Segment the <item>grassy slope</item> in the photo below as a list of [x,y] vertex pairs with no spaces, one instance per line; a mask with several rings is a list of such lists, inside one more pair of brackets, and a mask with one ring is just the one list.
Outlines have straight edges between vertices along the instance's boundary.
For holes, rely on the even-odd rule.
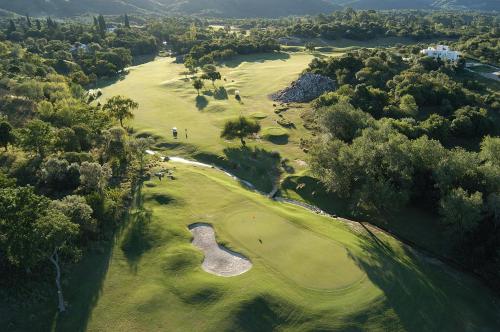
[[[276,123],[278,117],[273,111],[273,102],[266,97],[271,93],[284,87],[295,78],[309,63],[312,55],[305,52],[292,52],[282,54],[245,56],[229,63],[222,70],[222,75],[227,81],[219,81],[216,85],[224,85],[228,91],[239,89],[243,97],[243,104],[238,104],[231,94],[228,100],[217,100],[210,96],[204,96],[207,103],[203,108],[196,103],[196,93],[190,82],[186,82],[181,74],[184,69],[181,65],[174,64],[170,58],[165,58],[133,68],[125,79],[103,89],[104,98],[117,94],[124,94],[138,101],[140,106],[132,125],[141,133],[150,133],[161,138],[157,148],[167,148],[173,154],[192,156],[217,163],[231,169],[240,176],[255,183],[261,190],[270,191],[272,186],[272,175],[278,166],[276,160],[269,155],[268,151],[278,151],[282,157],[290,160],[289,164],[298,174],[307,167],[299,161],[308,159],[299,146],[300,138],[307,138],[310,134],[302,125],[301,110],[292,108],[282,114],[296,124],[296,129],[286,129],[289,135],[285,140],[269,140],[249,141],[249,146],[263,149],[253,155],[247,151],[240,149],[238,141],[225,141],[219,138],[221,128],[225,120],[240,114],[251,116],[255,113],[259,113],[259,117],[266,116],[261,122],[263,129],[262,135],[266,134],[267,128],[280,127]],[[438,235],[432,236],[426,231],[433,228],[436,223],[432,216],[417,215],[412,211],[406,211],[392,218],[391,224],[396,226],[395,231],[407,238],[422,243],[427,247],[439,252],[446,252],[446,248]],[[309,185],[302,190],[296,191],[297,182],[309,181],[305,178],[297,178],[284,188],[283,194],[288,197],[305,201],[311,204],[319,204],[322,209],[342,216],[351,217],[346,206],[331,203],[339,200],[328,197],[311,196],[312,192],[320,194],[321,188]],[[390,39],[358,43],[356,47],[369,47],[375,45],[389,45],[398,41]],[[179,140],[175,140],[171,137],[170,130],[174,126],[179,127],[181,134],[187,126],[189,135],[187,140],[181,135]],[[337,53],[314,54],[325,56],[342,54],[343,49],[339,48]],[[410,217],[414,219],[423,219],[413,223],[407,222]],[[426,227],[412,227],[424,223]],[[223,156],[224,160],[216,159],[215,156]],[[385,219],[378,224],[384,225]],[[207,88],[211,88],[211,84],[207,83]],[[348,45],[344,42],[338,46]]]
[[[352,229],[344,223],[316,215],[300,208],[273,202],[243,188],[236,182],[215,170],[169,164],[170,169],[175,167],[176,180],[160,182],[156,179],[145,183],[140,196],[139,206],[127,227],[118,236],[110,254],[105,253],[86,258],[79,274],[74,274],[70,284],[82,286],[69,288],[66,293],[70,308],[63,318],[54,319],[52,326],[62,331],[270,331],[277,327],[292,331],[351,329],[423,331],[447,331],[487,329],[498,330],[500,306],[477,281],[413,254],[406,248],[384,234],[371,233],[358,226]],[[250,258],[255,266],[247,273],[233,278],[222,278],[211,275],[201,270],[202,255],[190,244],[191,236],[187,228],[189,224],[200,221],[212,223],[216,229],[218,241]],[[28,325],[37,330],[46,330],[35,321]],[[20,320],[17,326],[28,323]]]
[[[191,83],[181,74],[184,70],[182,65],[174,64],[171,58],[164,58],[132,68],[125,79],[103,89],[103,99],[118,94],[129,96],[139,102],[140,107],[135,113],[134,128],[140,133],[147,133],[156,136],[159,140],[157,147],[169,149],[171,154],[186,155],[212,161],[219,155],[226,159],[217,161],[228,167],[238,167],[234,171],[256,183],[261,189],[270,191],[272,186],[272,175],[278,170],[277,160],[272,157],[269,151],[277,151],[291,160],[299,159],[304,156],[299,146],[300,138],[309,135],[301,124],[300,109],[291,110],[284,113],[285,117],[297,124],[296,129],[286,129],[289,135],[286,142],[279,140],[277,145],[265,140],[249,141],[249,148],[258,147],[259,150],[252,155],[241,149],[239,140],[225,141],[219,137],[225,120],[241,115],[252,116],[256,111],[268,116],[259,121],[263,128],[277,126],[278,115],[274,114],[273,102],[267,98],[269,94],[283,88],[296,78],[312,59],[312,55],[300,52],[291,54],[285,53],[246,56],[227,63],[221,70],[224,81],[218,81],[215,86],[224,86],[229,93],[228,99],[217,99],[212,96],[213,85],[208,81],[202,96],[198,97]],[[181,134],[178,140],[172,139],[171,130],[174,126],[178,128]],[[238,103],[234,98],[234,90],[239,90],[242,97],[242,103]],[[188,140],[184,135],[184,129],[188,129]],[[300,163],[292,166],[301,169]]]
[[[266,97],[269,93],[284,87],[300,73],[313,57],[307,54],[291,55],[281,54],[242,57],[239,61],[230,62],[220,70],[225,81],[217,81],[215,86],[224,86],[229,93],[240,90],[243,102],[239,104],[231,93],[226,100],[218,100],[211,96],[213,88],[211,83],[207,82],[202,96],[198,99],[191,81],[186,80],[182,74],[184,66],[172,63],[172,58],[164,58],[132,68],[125,79],[103,89],[103,99],[118,94],[129,96],[138,102],[141,107],[135,112],[134,129],[161,136],[171,143],[179,142],[195,146],[202,151],[221,153],[224,148],[238,146],[239,142],[225,142],[219,138],[221,128],[225,120],[242,114],[248,116],[253,112],[260,111],[270,116],[262,122],[263,126],[274,124],[277,117],[273,113],[273,103]],[[189,139],[182,138],[178,141],[172,141],[170,129],[175,126],[183,133],[188,128]]]

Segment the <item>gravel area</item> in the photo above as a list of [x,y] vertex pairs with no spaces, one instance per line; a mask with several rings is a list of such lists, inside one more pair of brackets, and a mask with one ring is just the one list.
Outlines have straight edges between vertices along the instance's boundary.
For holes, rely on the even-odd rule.
[[196,223],[189,226],[189,228],[194,237],[192,243],[204,253],[205,257],[202,264],[203,271],[219,276],[228,277],[236,276],[244,273],[251,269],[252,265],[249,259],[240,254],[223,247],[216,242],[214,229],[209,224],[201,223]]

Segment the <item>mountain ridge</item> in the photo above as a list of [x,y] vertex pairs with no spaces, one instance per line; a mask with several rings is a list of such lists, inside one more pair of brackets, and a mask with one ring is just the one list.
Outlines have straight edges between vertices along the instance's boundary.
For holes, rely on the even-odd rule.
[[488,10],[500,10],[500,0],[482,0],[478,1],[468,0],[254,0],[250,1],[244,0],[95,0],[0,0],[0,9],[22,15],[67,17],[85,14],[96,14],[115,15],[127,13],[142,13],[166,15],[194,14],[207,16],[242,17],[273,17],[327,13],[346,7],[351,7],[357,9],[376,9],[380,10],[395,9],[465,9]]

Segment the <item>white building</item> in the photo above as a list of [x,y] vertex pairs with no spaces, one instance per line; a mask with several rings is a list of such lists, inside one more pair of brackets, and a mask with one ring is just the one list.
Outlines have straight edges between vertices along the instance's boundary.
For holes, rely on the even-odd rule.
[[421,50],[421,53],[431,57],[438,58],[445,60],[457,61],[460,58],[461,54],[460,52],[451,50],[448,46],[442,45],[438,45],[435,47],[428,47],[427,49]]
[[73,53],[78,51],[81,50],[86,53],[90,51],[90,49],[88,45],[86,44],[76,42],[70,49],[71,50],[69,51]]

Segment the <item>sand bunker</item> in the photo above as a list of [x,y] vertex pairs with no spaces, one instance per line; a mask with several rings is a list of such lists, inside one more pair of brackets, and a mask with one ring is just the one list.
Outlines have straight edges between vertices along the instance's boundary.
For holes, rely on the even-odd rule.
[[205,257],[201,267],[207,272],[216,275],[226,277],[236,276],[245,273],[252,267],[252,263],[247,258],[240,254],[234,252],[220,245],[216,242],[214,229],[209,224],[201,223],[196,223],[189,226],[189,228],[194,237],[192,244],[204,252]]

